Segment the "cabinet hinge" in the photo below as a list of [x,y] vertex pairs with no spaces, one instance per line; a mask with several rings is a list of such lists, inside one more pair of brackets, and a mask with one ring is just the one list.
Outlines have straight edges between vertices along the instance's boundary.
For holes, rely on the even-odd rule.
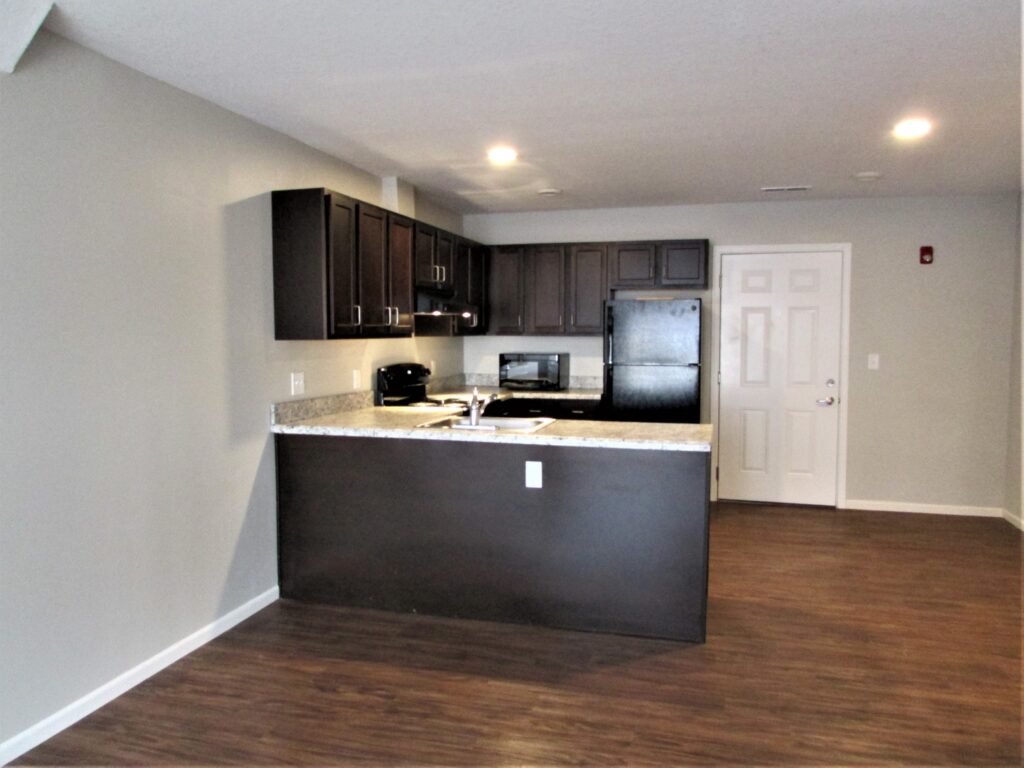
[[715,480],[718,481],[719,477],[719,468],[717,465],[715,468]]
[[717,377],[717,383],[720,384],[721,382],[721,371],[718,371],[716,375]]

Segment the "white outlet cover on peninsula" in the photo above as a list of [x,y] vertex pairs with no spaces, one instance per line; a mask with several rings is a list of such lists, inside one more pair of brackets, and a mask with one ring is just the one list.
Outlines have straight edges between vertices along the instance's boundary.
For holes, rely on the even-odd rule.
[[527,488],[543,488],[543,464],[539,461],[525,461],[525,484]]

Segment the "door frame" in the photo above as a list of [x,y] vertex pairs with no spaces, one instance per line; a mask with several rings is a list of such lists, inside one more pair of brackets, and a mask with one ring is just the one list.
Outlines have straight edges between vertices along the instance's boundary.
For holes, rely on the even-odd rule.
[[[852,243],[827,243],[819,244],[714,246],[712,257],[710,304],[711,319],[710,396],[710,413],[715,429],[715,438],[712,444],[712,468],[718,469],[718,429],[721,423],[720,406],[721,300],[721,280],[722,256],[729,255],[819,252],[824,251],[839,252],[842,256],[842,294],[841,299],[839,417],[837,454],[836,493],[837,508],[845,508],[847,501],[848,422],[850,355],[850,308],[852,257]],[[718,484],[717,471],[713,471],[711,481],[711,501],[718,500]]]

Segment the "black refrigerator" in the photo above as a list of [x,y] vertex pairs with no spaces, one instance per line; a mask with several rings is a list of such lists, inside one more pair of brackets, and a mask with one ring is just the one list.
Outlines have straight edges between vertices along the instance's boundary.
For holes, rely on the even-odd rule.
[[604,391],[602,409],[604,418],[612,420],[699,423],[700,416],[701,301],[697,299],[673,300],[613,300],[606,303],[604,350]]

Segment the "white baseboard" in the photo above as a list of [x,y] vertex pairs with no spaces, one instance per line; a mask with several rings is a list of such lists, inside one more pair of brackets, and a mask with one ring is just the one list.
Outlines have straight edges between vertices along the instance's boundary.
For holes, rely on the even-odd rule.
[[930,514],[987,517],[1004,517],[1006,513],[1005,509],[994,507],[987,507],[948,505],[892,501],[847,499],[843,508],[854,510],[882,511]]
[[1022,526],[1022,519],[1019,512],[1014,512],[1008,509],[1004,511],[1004,518],[1011,524],[1020,530],[1024,530],[1024,526]]
[[279,587],[275,586],[123,673],[27,729],[0,744],[0,766],[5,765],[111,701],[158,672],[240,623],[279,598]]

